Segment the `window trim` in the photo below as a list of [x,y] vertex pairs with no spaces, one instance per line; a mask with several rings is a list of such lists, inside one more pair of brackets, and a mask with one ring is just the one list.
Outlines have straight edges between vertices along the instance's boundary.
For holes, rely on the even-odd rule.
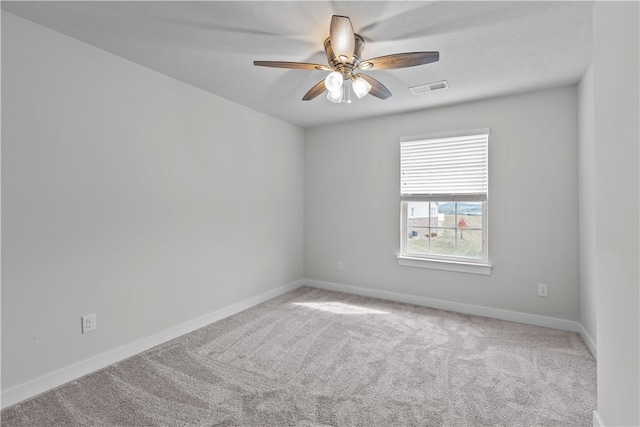
[[[489,275],[491,274],[492,266],[489,261],[489,251],[488,238],[489,234],[488,223],[488,191],[482,195],[478,194],[461,194],[455,195],[437,194],[402,194],[401,187],[400,198],[401,205],[400,220],[400,252],[397,257],[399,265],[404,266],[426,268]],[[482,258],[468,258],[456,256],[442,256],[434,254],[416,254],[407,252],[408,236],[408,204],[413,201],[430,202],[454,202],[473,201],[482,203],[482,235],[483,239],[482,250]],[[490,135],[490,129],[479,129],[472,131],[434,134],[424,136],[404,137],[400,138],[400,143],[435,139],[461,137],[483,134]],[[486,159],[487,168],[490,160]]]
[[427,258],[421,258],[399,255],[397,255],[398,265],[403,266],[423,268],[459,272],[486,275],[491,275],[493,265],[487,263],[470,263],[447,260],[442,260]]

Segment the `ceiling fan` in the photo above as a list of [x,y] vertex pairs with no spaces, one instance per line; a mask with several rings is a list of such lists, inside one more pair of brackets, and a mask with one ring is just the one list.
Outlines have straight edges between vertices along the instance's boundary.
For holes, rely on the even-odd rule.
[[362,98],[369,93],[377,98],[386,99],[391,96],[390,90],[377,80],[359,71],[364,70],[382,70],[411,67],[439,61],[439,52],[415,52],[394,54],[361,61],[361,55],[364,48],[364,39],[354,32],[350,19],[345,16],[333,15],[331,20],[329,37],[323,42],[329,65],[295,62],[269,61],[254,61],[254,65],[267,67],[297,69],[310,69],[332,71],[327,77],[312,87],[301,100],[307,101],[315,98],[326,90],[328,91],[327,98],[333,103],[351,103],[351,87],[358,98]]

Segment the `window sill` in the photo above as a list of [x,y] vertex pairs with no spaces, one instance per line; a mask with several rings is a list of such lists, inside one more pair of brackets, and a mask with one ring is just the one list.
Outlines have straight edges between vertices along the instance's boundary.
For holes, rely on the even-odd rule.
[[417,258],[402,256],[398,256],[398,265],[403,266],[423,268],[442,270],[475,274],[487,275],[491,275],[492,265],[488,264],[481,264],[450,261]]

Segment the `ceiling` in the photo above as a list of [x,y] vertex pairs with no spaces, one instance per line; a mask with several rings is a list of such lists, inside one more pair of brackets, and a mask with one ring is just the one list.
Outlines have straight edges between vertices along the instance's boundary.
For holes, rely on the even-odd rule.
[[[579,1],[556,2],[420,1],[407,2],[365,1],[330,2],[326,1],[192,2],[143,1],[137,2],[16,2],[2,1],[2,9],[199,88],[302,127],[310,127],[453,104],[577,83],[592,61],[592,3]],[[365,38],[364,59],[401,52],[440,51],[440,62],[404,69],[366,72],[388,87],[394,95],[385,101],[368,95],[349,104],[333,104],[322,95],[308,102],[300,100],[308,90],[326,76],[327,71],[278,69],[253,66],[253,60],[327,63],[322,43],[328,35],[332,14],[349,16],[356,32]],[[447,79],[450,88],[413,96],[409,87]]]

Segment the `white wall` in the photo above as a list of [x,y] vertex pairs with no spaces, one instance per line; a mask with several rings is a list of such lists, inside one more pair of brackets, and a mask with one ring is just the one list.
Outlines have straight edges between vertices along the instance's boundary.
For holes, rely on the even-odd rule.
[[594,343],[597,344],[596,311],[596,275],[595,271],[597,262],[596,251],[596,213],[595,190],[596,186],[593,93],[593,66],[591,66],[584,75],[578,87],[578,108],[579,118],[578,122],[579,144],[579,225],[580,257],[580,322],[585,331]]
[[[2,11],[2,383],[3,391],[84,359],[153,334],[303,277],[303,130],[215,96]],[[96,312],[98,329],[87,335],[80,334],[80,316]]]
[[638,223],[640,215],[640,101],[639,97],[640,55],[640,33],[639,28],[640,8],[638,2],[597,2],[594,11],[594,52],[593,65],[595,152],[596,255],[598,363],[598,411],[601,421],[607,426],[640,426],[640,329],[639,322],[640,274],[638,268],[640,257],[640,228]]
[[[577,90],[575,86],[443,108],[307,129],[305,135],[305,278],[336,283],[572,320],[579,320]],[[399,137],[491,127],[489,150],[489,242],[490,260],[494,266],[492,276],[486,276],[398,266],[400,217],[399,188]],[[549,284],[549,298],[537,297],[537,283]],[[337,271],[337,260],[344,261],[344,271]]]

